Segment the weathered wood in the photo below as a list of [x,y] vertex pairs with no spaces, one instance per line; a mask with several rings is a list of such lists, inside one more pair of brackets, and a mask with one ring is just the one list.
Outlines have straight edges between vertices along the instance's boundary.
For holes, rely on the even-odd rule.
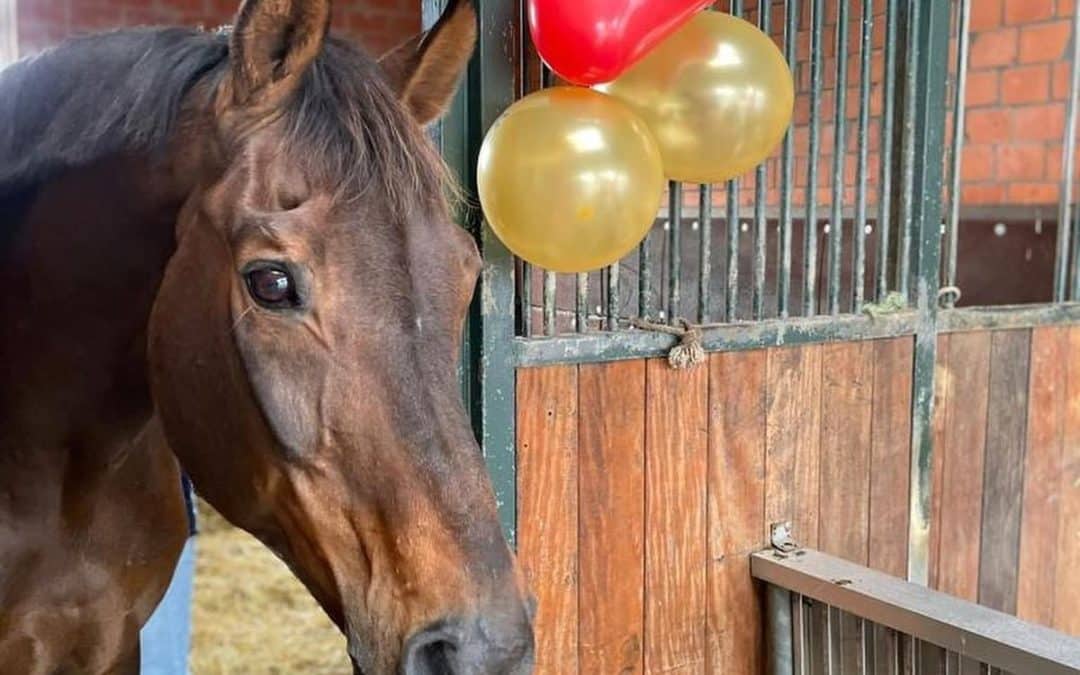
[[795,539],[801,544],[813,548],[818,545],[819,500],[821,381],[821,345],[770,349],[768,355],[765,521],[766,526],[775,522],[792,521]]
[[645,361],[639,360],[604,364],[581,365],[579,376],[580,519],[579,524],[579,624],[580,646],[579,663],[580,673],[642,673],[643,667],[644,501]]
[[1017,614],[1020,618],[1052,626],[1056,593],[1055,581],[1059,520],[1059,500],[1066,394],[1065,364],[1068,359],[1068,329],[1063,327],[1042,327],[1032,331],[1027,445],[1022,513],[1017,598]]
[[1054,627],[1070,634],[1080,636],[1080,327],[1071,327],[1068,334],[1068,357],[1062,365],[1066,372],[1066,405],[1064,426],[1063,459],[1063,468],[1060,479],[1060,522],[1056,580],[1057,597],[1055,604]]
[[577,672],[578,602],[577,564],[578,527],[577,438],[578,388],[576,365],[521,370],[517,372],[518,509],[518,553],[524,572],[538,603],[536,620],[536,672],[557,675]]
[[983,504],[984,451],[986,440],[991,344],[991,333],[960,333],[949,336],[947,366],[944,372],[946,397],[943,409],[944,421],[941,461],[940,537],[937,582],[938,590],[973,601],[978,597],[978,577]]
[[873,360],[874,346],[871,341],[825,345],[822,350],[821,472],[819,542],[818,548],[824,552],[866,565],[868,554],[869,528],[871,423],[874,367]]
[[646,434],[646,535],[645,610],[645,668],[647,673],[704,673],[705,666],[706,584],[706,491],[708,426],[708,369],[674,370],[663,360],[650,360],[647,365]]
[[982,604],[1009,613],[1015,613],[1020,536],[1020,527],[1027,420],[1031,334],[1029,330],[1013,331],[994,331],[992,341],[983,500],[982,531],[980,552],[978,601]]
[[907,569],[907,543],[903,534],[908,531],[911,419],[911,402],[914,340],[907,337],[874,342],[873,409],[870,470],[869,550],[868,564],[871,567],[898,577],[904,577]]
[[767,351],[717,353],[710,357],[708,504],[709,547],[708,552],[708,616],[706,673],[759,673],[764,668],[762,598],[750,575],[748,554],[766,545],[764,510]]
[[941,589],[941,543],[944,459],[947,452],[946,433],[948,418],[949,386],[951,381],[948,364],[950,341],[950,335],[938,335],[937,360],[935,366],[934,403],[934,417],[932,421],[933,441],[931,488],[931,529],[929,539],[929,587],[937,589]]

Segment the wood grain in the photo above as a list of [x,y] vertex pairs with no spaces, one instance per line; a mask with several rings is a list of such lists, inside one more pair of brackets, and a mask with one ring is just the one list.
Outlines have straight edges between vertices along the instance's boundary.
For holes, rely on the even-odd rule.
[[1026,442],[1031,334],[1031,330],[1010,330],[993,332],[992,343],[983,498],[982,531],[980,554],[978,599],[981,604],[1009,613],[1015,613],[1016,607],[1024,460]]
[[1068,332],[1068,357],[1062,365],[1066,372],[1066,403],[1064,427],[1063,464],[1060,481],[1060,521],[1056,579],[1057,596],[1055,605],[1054,628],[1080,637],[1080,326],[1072,326]]
[[1064,327],[1043,327],[1032,330],[1027,431],[1027,447],[1025,463],[1017,596],[1017,614],[1020,618],[1050,626],[1053,622],[1056,593],[1055,582],[1059,521],[1059,499],[1066,396],[1066,370],[1063,366],[1068,360],[1068,329]]
[[865,565],[868,557],[869,527],[871,425],[874,366],[873,362],[874,346],[870,341],[831,343],[822,347],[822,383],[819,547],[823,552]]
[[[944,460],[947,450],[947,435],[949,408],[949,390],[951,379],[948,363],[950,348],[950,335],[938,335],[937,342],[937,356],[935,366],[934,399],[934,414],[932,422],[933,443],[931,487],[931,529],[929,539],[929,587],[937,589],[941,588],[940,578],[942,566],[941,558],[942,554],[941,545]],[[908,483],[910,487],[910,465]]]
[[748,554],[766,545],[764,503],[767,351],[717,353],[710,357],[708,467],[708,612],[706,673],[760,673],[764,669],[762,598],[750,575]]
[[769,349],[768,354],[768,371],[767,394],[765,524],[792,521],[794,538],[802,545],[816,549],[818,540],[821,385],[821,345],[810,345],[798,347]]
[[914,341],[910,336],[874,342],[873,404],[870,461],[869,548],[868,566],[901,578],[906,577],[908,514],[910,472],[911,404]]
[[674,370],[663,360],[650,360],[647,365],[646,434],[646,535],[645,602],[645,668],[647,673],[705,673],[706,577],[706,491],[708,426],[708,369]]
[[978,578],[982,516],[984,463],[990,370],[991,336],[989,332],[956,333],[949,337],[946,368],[943,374],[947,393],[944,406],[945,424],[940,452],[941,466],[940,536],[937,584],[938,590],[972,601],[978,598]]
[[637,360],[580,366],[579,376],[579,448],[580,502],[579,531],[580,673],[643,673],[644,539],[645,361]]
[[576,365],[517,370],[518,512],[518,554],[528,582],[538,601],[538,609],[535,621],[536,641],[536,672],[560,675],[577,672],[578,602],[577,561],[578,529],[577,438],[578,388]]

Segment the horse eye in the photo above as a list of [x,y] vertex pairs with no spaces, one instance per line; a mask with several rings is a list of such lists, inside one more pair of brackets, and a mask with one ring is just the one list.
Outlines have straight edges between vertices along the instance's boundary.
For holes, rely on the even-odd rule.
[[296,306],[298,302],[293,281],[289,274],[283,269],[276,267],[262,267],[247,272],[246,279],[249,293],[255,301],[266,307],[275,309]]

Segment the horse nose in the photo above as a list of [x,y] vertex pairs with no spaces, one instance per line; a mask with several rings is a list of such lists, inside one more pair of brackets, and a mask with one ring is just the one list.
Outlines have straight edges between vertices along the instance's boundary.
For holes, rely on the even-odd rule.
[[533,632],[527,617],[523,611],[520,617],[486,616],[466,621],[442,621],[413,635],[407,640],[402,667],[402,675],[527,675],[533,671]]

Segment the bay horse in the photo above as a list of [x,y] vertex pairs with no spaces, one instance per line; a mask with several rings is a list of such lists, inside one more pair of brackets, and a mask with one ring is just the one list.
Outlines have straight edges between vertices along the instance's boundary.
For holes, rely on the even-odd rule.
[[134,29],[77,39],[0,72],[0,431],[0,672],[15,675],[138,673],[138,632],[165,590],[187,530],[177,458],[203,497],[235,524],[254,534],[286,562],[345,634],[357,673],[529,673],[533,642],[527,586],[500,529],[492,489],[460,399],[455,373],[462,324],[481,264],[473,241],[449,216],[447,173],[422,129],[444,113],[476,43],[476,16],[468,2],[453,0],[436,26],[376,60],[329,34],[329,0],[245,0],[231,30]]

